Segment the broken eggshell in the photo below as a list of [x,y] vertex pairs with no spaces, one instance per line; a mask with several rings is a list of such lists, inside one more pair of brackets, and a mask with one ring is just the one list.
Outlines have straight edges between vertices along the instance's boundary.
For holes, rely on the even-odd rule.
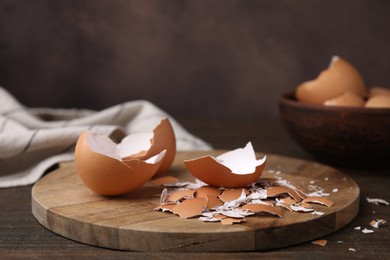
[[173,162],[174,158],[176,154],[176,141],[174,131],[169,119],[165,118],[154,128],[153,133],[135,133],[128,136],[123,139],[119,145],[118,143],[118,149],[123,153],[128,155],[122,159],[125,161],[135,159],[144,160],[159,153],[163,150],[166,150],[166,153],[162,163],[159,169],[157,170],[156,175],[158,175],[169,169]]
[[264,169],[266,160],[266,155],[261,159],[257,160],[251,142],[250,142],[243,148],[239,148],[235,150],[224,153],[216,157],[210,156],[205,156],[194,159],[186,160],[184,162],[185,166],[194,177],[206,183],[211,186],[229,188],[236,188],[245,187],[255,182],[261,175]]
[[139,187],[148,181],[157,171],[161,164],[165,154],[165,150],[154,156],[146,160],[133,159],[125,162],[121,160],[120,156],[115,150],[115,144],[107,136],[101,135],[96,135],[91,132],[83,132],[80,136],[77,142],[75,152],[75,161],[76,169],[81,179],[87,187],[98,194],[103,195],[118,195],[127,193]]
[[84,183],[93,191],[101,195],[118,195],[127,193],[141,186],[155,175],[168,169],[172,164],[176,151],[176,145],[174,133],[171,125],[168,119],[163,119],[158,126],[154,129],[153,133],[138,133],[132,134],[124,138],[120,144],[115,144],[108,136],[102,135],[96,135],[91,132],[86,131],[81,134],[77,142],[75,150],[75,162],[77,171]]
[[340,106],[359,107],[364,107],[365,103],[365,100],[360,96],[352,92],[350,92],[348,91],[341,95],[331,99],[325,101],[324,104],[326,106]]
[[317,78],[303,83],[298,86],[295,94],[297,99],[302,102],[313,104],[323,105],[326,100],[329,100],[339,96],[349,91],[363,98],[366,94],[366,86],[362,77],[358,70],[351,64],[347,61],[335,55],[332,59],[328,68],[320,73]]

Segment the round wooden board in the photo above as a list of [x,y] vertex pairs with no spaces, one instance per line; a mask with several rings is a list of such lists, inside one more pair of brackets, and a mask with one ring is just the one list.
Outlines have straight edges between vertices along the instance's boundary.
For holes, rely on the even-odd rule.
[[[315,208],[326,213],[321,216],[308,213],[286,212],[284,217],[280,218],[269,215],[259,215],[247,217],[247,222],[242,224],[224,225],[220,223],[208,223],[200,221],[196,218],[183,220],[176,215],[153,210],[159,203],[159,196],[163,188],[149,183],[135,191],[124,196],[106,197],[94,194],[81,182],[72,162],[63,164],[56,170],[46,175],[33,186],[32,193],[32,213],[41,224],[50,230],[65,237],[87,244],[114,249],[144,251],[246,251],[278,248],[313,240],[336,231],[348,224],[357,215],[359,208],[359,187],[351,178],[337,170],[317,163],[276,155],[267,155],[267,164],[262,177],[276,177],[284,179],[305,191],[307,186],[312,183],[330,193],[330,198],[335,202],[334,206],[329,208],[319,205],[314,205]],[[174,163],[166,175],[176,176],[182,181],[195,181],[184,167],[183,160],[197,157],[208,154],[219,155],[224,151],[193,151],[177,153]],[[336,188],[338,192],[331,192]]]

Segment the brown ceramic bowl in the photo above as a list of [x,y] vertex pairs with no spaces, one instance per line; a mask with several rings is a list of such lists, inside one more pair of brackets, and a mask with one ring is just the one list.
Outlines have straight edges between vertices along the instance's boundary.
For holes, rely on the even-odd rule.
[[307,104],[297,101],[293,93],[288,93],[281,96],[279,100],[279,108],[280,116],[285,126],[291,137],[314,157],[320,161],[326,163],[336,166],[367,169],[390,169],[390,109],[386,108],[380,109],[356,108],[352,107],[332,107]]

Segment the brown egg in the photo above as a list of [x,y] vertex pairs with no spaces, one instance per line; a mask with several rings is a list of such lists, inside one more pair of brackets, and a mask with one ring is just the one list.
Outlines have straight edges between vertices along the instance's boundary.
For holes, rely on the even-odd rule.
[[345,106],[360,107],[364,107],[365,103],[365,100],[360,96],[352,92],[347,92],[345,93],[332,99],[324,101],[324,105],[329,106]]
[[124,161],[131,159],[138,159],[143,160],[159,153],[163,150],[166,150],[166,154],[160,167],[156,173],[156,176],[165,171],[169,169],[173,162],[174,158],[176,154],[176,141],[174,131],[172,126],[169,120],[165,118],[157,125],[152,133],[141,133],[132,135],[125,137],[119,145],[121,149],[125,150],[128,149],[134,150],[133,143],[134,145],[135,140],[143,140],[143,143],[138,150],[139,152],[135,154],[127,153],[132,154],[123,158]]
[[78,139],[75,150],[75,161],[76,169],[78,173],[85,185],[98,194],[103,195],[118,195],[127,193],[141,186],[149,180],[156,172],[162,163],[165,154],[165,150],[154,156],[145,160],[135,159],[131,159],[124,162],[121,158],[116,149],[116,145],[107,136],[101,135],[96,135],[90,132],[83,132]]
[[305,82],[298,86],[295,94],[297,99],[302,102],[313,104],[323,105],[326,100],[329,100],[341,95],[349,91],[361,97],[365,97],[366,93],[366,89],[364,81],[357,69],[345,60],[336,56],[333,57],[328,69],[322,71],[316,79]]
[[390,96],[390,90],[389,88],[379,87],[373,87],[369,89],[369,94],[368,96],[369,98],[380,95]]
[[230,188],[236,188],[245,187],[255,182],[261,175],[265,166],[266,156],[259,160],[257,160],[251,143],[249,142],[244,148],[240,148],[220,155],[216,157],[210,156],[205,156],[198,158],[184,161],[186,167],[193,176],[206,183],[211,186]]
[[365,105],[366,108],[390,108],[390,95],[377,95],[368,99]]

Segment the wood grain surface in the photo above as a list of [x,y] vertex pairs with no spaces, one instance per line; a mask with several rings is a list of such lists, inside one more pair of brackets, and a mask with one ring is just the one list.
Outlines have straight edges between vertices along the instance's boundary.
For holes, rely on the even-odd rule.
[[[335,169],[320,164],[278,155],[267,154],[267,165],[262,177],[280,177],[303,189],[313,181],[318,186],[331,193],[330,197],[335,203],[334,207],[313,206],[326,213],[321,216],[306,213],[286,212],[284,217],[280,218],[264,215],[247,217],[247,223],[225,226],[220,223],[205,223],[196,219],[182,219],[172,214],[152,210],[159,204],[159,198],[162,188],[149,183],[135,191],[124,196],[110,197],[99,196],[91,192],[79,179],[72,162],[62,164],[60,168],[50,173],[37,182],[32,189],[32,214],[43,226],[60,235],[87,244],[114,249],[141,251],[198,251],[202,252],[223,251],[246,251],[272,249],[309,241],[334,232],[345,226],[357,215],[359,208],[359,187],[350,177]],[[184,167],[183,160],[207,154],[217,155],[224,151],[194,151],[177,153],[173,166],[166,174],[178,177],[180,181],[193,180]],[[336,187],[338,192],[332,192]],[[277,171],[282,172],[276,176]]]

